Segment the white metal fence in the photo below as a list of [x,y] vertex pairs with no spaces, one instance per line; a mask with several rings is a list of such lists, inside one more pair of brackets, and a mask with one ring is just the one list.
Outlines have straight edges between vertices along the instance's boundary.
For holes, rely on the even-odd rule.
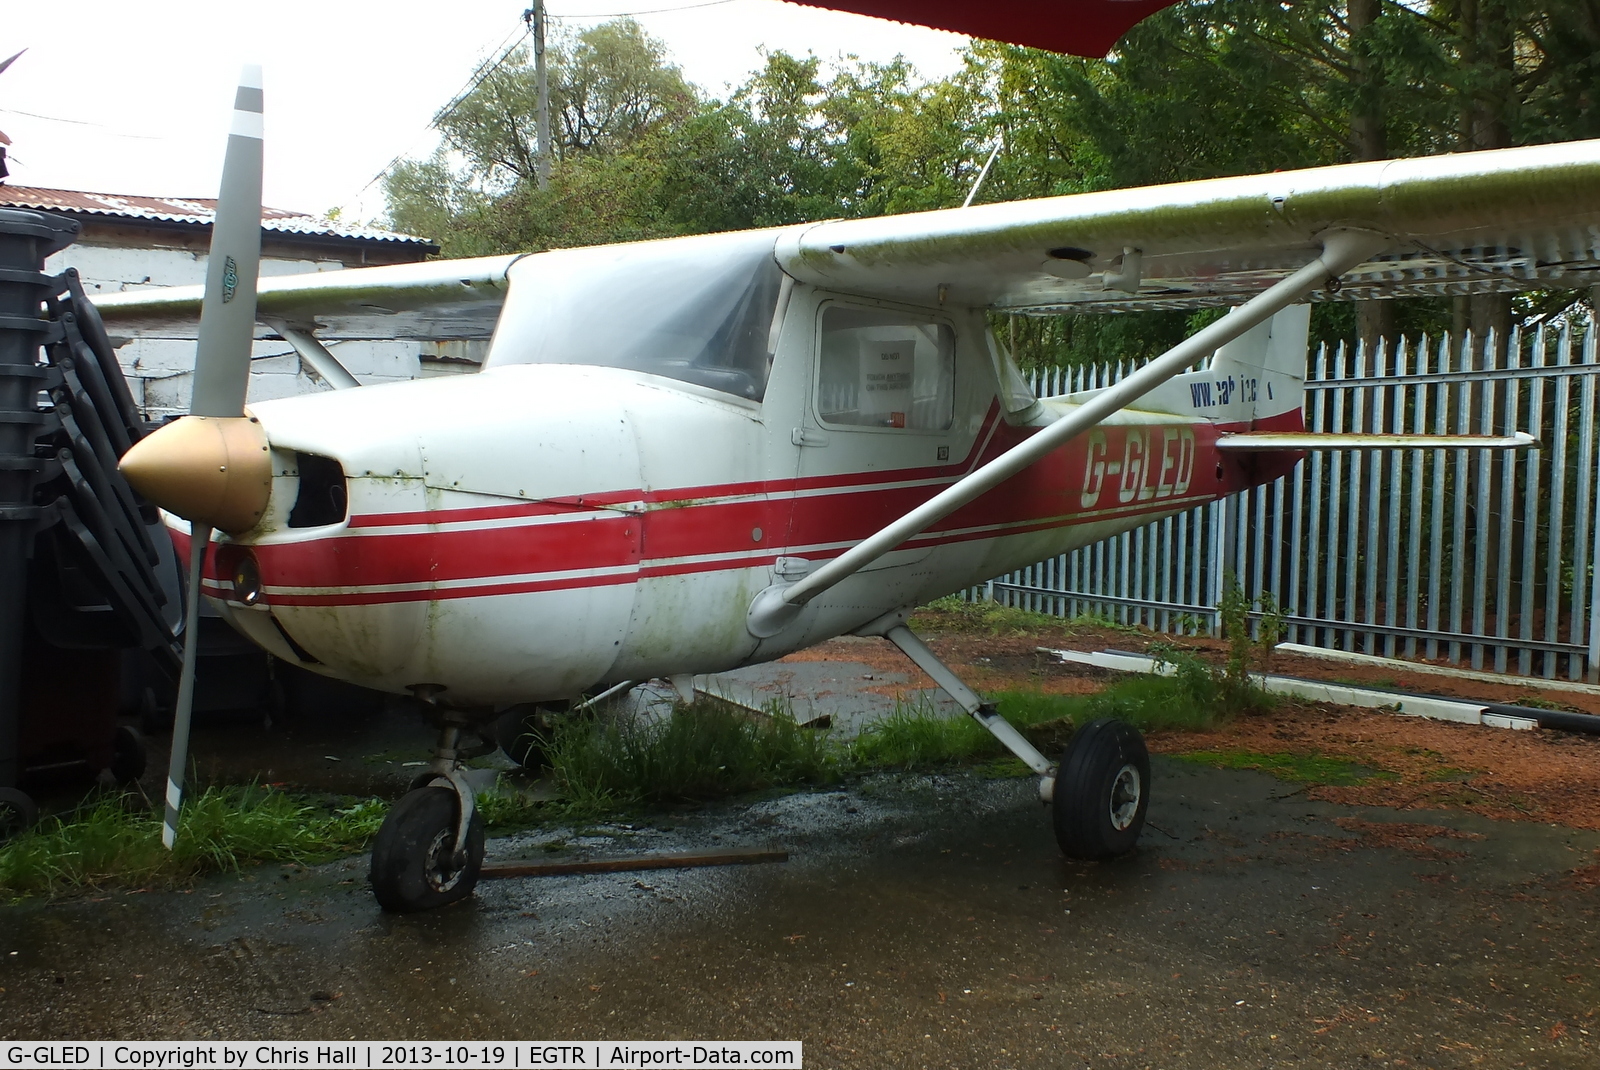
[[[1163,631],[1215,630],[1226,575],[1233,574],[1253,598],[1267,591],[1283,611],[1291,641],[1379,655],[1439,659],[1545,678],[1600,679],[1600,574],[1594,566],[1600,547],[1596,411],[1597,361],[1595,332],[1565,325],[1514,334],[1498,360],[1493,337],[1481,346],[1424,338],[1387,347],[1323,347],[1313,357],[1307,389],[1307,427],[1329,432],[1531,433],[1539,446],[1525,451],[1426,448],[1314,452],[1283,479],[993,580],[985,590],[998,602],[1063,616],[1096,613]],[[1131,368],[1054,369],[1036,378],[1035,389],[1046,396],[1107,384]]]

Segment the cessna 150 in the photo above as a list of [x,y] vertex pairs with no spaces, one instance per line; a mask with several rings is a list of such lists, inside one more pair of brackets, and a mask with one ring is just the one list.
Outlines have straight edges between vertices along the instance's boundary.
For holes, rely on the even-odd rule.
[[[1108,858],[1135,845],[1149,801],[1149,758],[1135,729],[1109,720],[1079,730],[1059,762],[1038,752],[906,628],[910,606],[1281,475],[1306,448],[1386,445],[1375,438],[1305,434],[1301,417],[1309,300],[1588,285],[1600,268],[1600,141],[1355,165],[634,244],[258,279],[261,84],[254,73],[240,89],[206,287],[105,295],[96,304],[113,334],[199,338],[192,414],[144,438],[121,462],[130,482],[167,511],[191,559],[190,610],[203,592],[227,621],[276,656],[314,671],[423,700],[441,726],[433,764],[391,812],[374,846],[371,880],[384,908],[421,910],[470,895],[482,860],[483,827],[460,769],[464,738],[510,707],[564,700],[650,678],[684,679],[773,659],[842,633],[885,636],[1037,772],[1064,852]],[[1112,387],[1037,399],[986,325],[985,312],[1046,313],[1236,305],[1235,309]],[[281,336],[332,386],[355,386],[324,339],[490,339],[481,374],[327,392],[244,407],[251,338]],[[168,798],[168,842],[176,825],[192,688],[192,641],[180,696]],[[1431,445],[1527,445],[1521,437],[1430,437]]]

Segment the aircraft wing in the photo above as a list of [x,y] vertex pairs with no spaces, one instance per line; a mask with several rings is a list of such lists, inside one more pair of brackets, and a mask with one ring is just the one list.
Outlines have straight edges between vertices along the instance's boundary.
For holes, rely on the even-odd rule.
[[[494,256],[260,278],[257,315],[260,323],[283,323],[315,333],[321,339],[388,339],[449,340],[486,338],[491,335],[507,290],[506,272],[519,255]],[[94,302],[112,335],[191,339],[196,338],[203,286],[186,286],[148,289],[96,296]],[[274,329],[258,325],[257,337],[272,337]]]
[[[1318,234],[1336,228],[1372,230],[1388,238],[1388,250],[1345,275],[1342,288],[1318,290],[1314,300],[1443,295],[1600,285],[1600,140],[1358,164],[790,227],[774,233],[778,261],[796,279],[841,292],[924,305],[943,303],[1043,314],[1193,308],[1241,303],[1314,260],[1321,250]],[[261,278],[258,317],[263,323],[288,324],[325,340],[400,338],[432,340],[489,338],[507,291],[506,273],[516,255]],[[94,300],[113,335],[194,338],[202,288],[176,287],[103,295]]]
[[1319,232],[1333,228],[1371,229],[1391,239],[1389,250],[1349,274],[1337,294],[1319,290],[1316,299],[1418,296],[1588,286],[1600,282],[1600,140],[1358,164],[1022,201],[888,217],[823,223],[786,232],[777,249],[783,267],[802,281],[864,296],[926,304],[939,302],[1036,313],[1126,311],[1238,304],[1317,258]]
[[845,11],[1085,57],[1104,57],[1123,34],[1139,21],[1170,5],[1176,0],[1052,0],[1047,5],[1036,0],[989,0],[981,5],[962,0],[790,0],[801,5]]

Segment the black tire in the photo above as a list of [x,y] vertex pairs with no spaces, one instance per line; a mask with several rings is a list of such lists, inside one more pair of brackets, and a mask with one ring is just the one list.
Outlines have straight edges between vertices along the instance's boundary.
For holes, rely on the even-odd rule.
[[1056,780],[1052,804],[1053,825],[1060,849],[1070,858],[1102,861],[1132,851],[1144,827],[1150,788],[1150,761],[1141,733],[1125,722],[1104,717],[1077,730],[1064,752]]
[[118,726],[113,737],[113,755],[109,770],[115,783],[121,786],[126,786],[137,782],[147,769],[147,753],[141,733],[131,725]]
[[525,769],[538,770],[548,765],[547,743],[550,726],[543,710],[539,707],[524,704],[512,707],[494,721],[492,730],[495,741],[510,760]]
[[413,912],[438,908],[471,896],[478,880],[484,851],[484,825],[476,809],[468,827],[465,863],[458,868],[452,865],[458,821],[458,800],[453,789],[436,785],[412,790],[393,807],[379,830],[372,851],[370,878],[374,894],[383,909],[393,912]]
[[172,706],[162,704],[153,688],[147,687],[142,694],[139,710],[140,727],[145,734],[156,735],[163,734],[170,731],[174,723],[174,711]]
[[26,793],[14,788],[0,788],[0,841],[33,827],[38,818],[37,804]]

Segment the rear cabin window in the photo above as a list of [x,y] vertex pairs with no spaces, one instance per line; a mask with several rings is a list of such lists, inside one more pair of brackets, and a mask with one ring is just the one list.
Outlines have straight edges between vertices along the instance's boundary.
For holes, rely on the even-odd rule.
[[899,311],[828,305],[821,316],[817,408],[821,422],[828,425],[935,431],[949,430],[953,421],[955,335],[948,323]]

